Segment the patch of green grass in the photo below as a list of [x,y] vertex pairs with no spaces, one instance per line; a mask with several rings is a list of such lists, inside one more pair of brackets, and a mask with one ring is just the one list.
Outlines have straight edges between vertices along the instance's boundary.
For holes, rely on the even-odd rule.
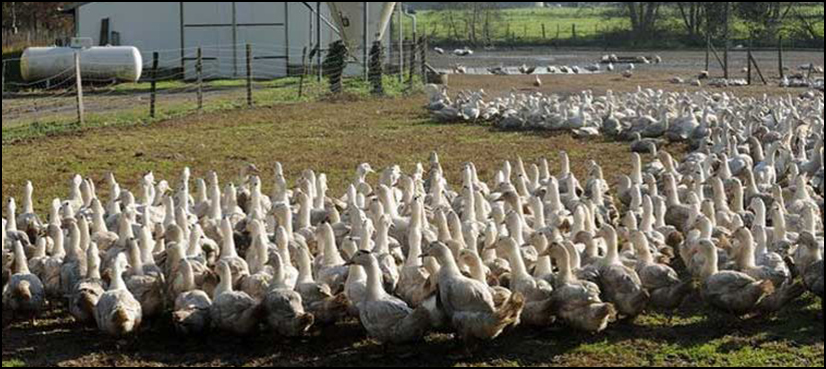
[[[596,6],[578,8],[564,7],[509,9],[503,9],[491,21],[490,38],[492,43],[499,45],[546,45],[552,42],[564,46],[601,46],[608,41],[612,48],[630,46],[634,40],[627,36],[631,29],[630,17],[620,15],[623,11],[615,7]],[[453,44],[465,42],[467,37],[466,26],[460,11],[452,10],[430,10],[417,12],[420,35],[424,29],[436,44]],[[660,31],[654,47],[661,48],[684,48],[687,41],[683,21],[677,9],[669,7],[661,9]],[[784,23],[783,32],[787,40],[795,38],[802,42],[808,41],[809,35],[802,31],[804,24],[797,16],[790,16]],[[750,32],[746,21],[738,18],[733,20],[731,26],[732,38],[741,42],[748,40]],[[823,15],[823,4],[798,7],[797,12],[807,15]],[[823,39],[823,20],[812,25],[816,35]],[[451,14],[458,30],[454,31],[450,25]],[[484,39],[481,25],[478,32],[480,41]],[[412,37],[412,28],[405,31],[407,37]],[[696,46],[704,40],[694,40]],[[543,24],[546,30],[543,35]]]
[[[32,118],[23,118],[5,122],[2,131],[2,143],[6,144],[38,138],[74,133],[102,127],[122,127],[134,125],[148,125],[193,114],[219,112],[247,108],[246,82],[242,80],[218,80],[205,83],[204,89],[205,93],[203,109],[198,112],[194,84],[181,81],[167,81],[159,83],[155,118],[149,117],[149,99],[146,94],[150,89],[150,84],[144,82],[117,85],[105,93],[91,93],[86,96],[87,111],[84,125],[80,126],[73,111],[42,115]],[[257,107],[269,107],[280,104],[308,102],[330,97],[326,80],[319,83],[313,78],[306,78],[302,97],[299,94],[299,78],[293,77],[267,81],[256,81],[253,85],[253,104]],[[398,97],[422,88],[418,78],[414,78],[414,90],[410,92],[408,83],[399,82],[397,77],[387,76],[384,80],[385,96]],[[345,95],[349,98],[370,98],[371,85],[362,79],[352,78],[344,81]],[[143,94],[144,103],[136,106],[130,97],[136,94]],[[105,111],[95,111],[91,106],[106,105]],[[118,100],[121,96],[126,99],[124,105]],[[65,104],[73,104],[72,100],[67,98]]]
[[2,363],[2,367],[5,368],[21,368],[27,366],[22,361],[16,360],[10,360],[8,361],[3,361]]

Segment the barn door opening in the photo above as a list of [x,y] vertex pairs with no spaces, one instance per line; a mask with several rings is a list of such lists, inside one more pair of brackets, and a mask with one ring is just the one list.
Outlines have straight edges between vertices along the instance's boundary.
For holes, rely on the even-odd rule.
[[253,69],[255,78],[274,78],[287,76],[290,51],[288,36],[288,17],[289,3],[285,2],[181,2],[181,9],[184,68],[187,80],[195,76],[195,58],[198,47],[202,49],[204,65],[204,75],[208,78],[242,78],[246,72],[245,50],[248,43],[253,47]]

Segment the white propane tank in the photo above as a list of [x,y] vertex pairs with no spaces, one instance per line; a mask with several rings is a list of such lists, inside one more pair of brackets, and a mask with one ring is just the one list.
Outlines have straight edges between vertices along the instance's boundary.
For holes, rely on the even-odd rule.
[[22,54],[20,64],[21,76],[25,81],[30,82],[49,80],[61,80],[74,75],[74,53],[80,53],[81,78],[85,80],[102,82],[112,80],[123,82],[137,82],[141,77],[143,66],[142,58],[140,52],[137,48],[129,46],[79,47],[35,47],[27,48]]

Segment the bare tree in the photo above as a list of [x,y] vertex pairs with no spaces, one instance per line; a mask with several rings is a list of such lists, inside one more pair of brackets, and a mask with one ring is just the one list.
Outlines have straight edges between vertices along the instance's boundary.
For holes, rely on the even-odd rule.
[[761,36],[770,38],[774,38],[779,31],[784,21],[789,17],[791,13],[799,4],[799,2],[737,2],[735,6],[736,13],[748,26],[751,33],[756,36]]
[[494,29],[494,24],[502,19],[502,16],[498,6],[495,2],[446,2],[442,9],[442,21],[449,29],[448,34],[456,41],[465,41],[472,44],[478,44],[482,42],[489,43]]
[[664,2],[627,2],[622,5],[629,16],[631,21],[632,31],[637,38],[646,39],[652,36],[653,32],[656,28],[656,24],[660,17],[660,10]]
[[709,3],[707,2],[675,2],[676,6],[679,11],[683,24],[690,38],[699,38],[704,32],[707,16],[706,16]]

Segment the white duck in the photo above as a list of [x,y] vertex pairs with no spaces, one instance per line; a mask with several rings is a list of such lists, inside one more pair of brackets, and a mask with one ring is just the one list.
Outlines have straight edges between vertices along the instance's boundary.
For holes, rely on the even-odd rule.
[[358,305],[359,314],[361,323],[370,337],[384,344],[403,344],[421,340],[430,328],[431,324],[429,312],[423,307],[413,310],[403,301],[386,293],[383,288],[382,275],[378,262],[374,255],[368,251],[359,251],[348,264],[358,264],[365,269],[367,276],[367,298]]
[[105,292],[104,282],[101,277],[100,268],[101,262],[99,250],[96,244],[92,243],[87,251],[87,273],[86,278],[77,283],[70,297],[69,306],[69,312],[78,323],[85,324],[94,324],[96,307],[101,297]]
[[316,282],[313,276],[309,251],[303,247],[298,248],[297,262],[299,266],[299,275],[295,289],[301,295],[306,310],[314,316],[317,324],[327,325],[335,323],[341,317],[346,314],[349,304],[347,298],[344,294],[334,295],[328,285]]
[[205,291],[197,289],[194,273],[192,265],[188,260],[183,260],[179,269],[180,279],[182,282],[181,293],[175,297],[174,310],[172,314],[173,323],[177,332],[182,335],[186,336],[200,334],[207,332],[211,325],[210,318],[212,301]]
[[125,281],[127,288],[136,299],[140,302],[142,310],[142,317],[145,319],[155,318],[164,312],[165,305],[164,290],[164,279],[162,274],[158,273],[148,274],[145,270],[140,248],[135,240],[130,240],[128,247],[130,267],[129,276]]
[[249,266],[245,260],[238,255],[234,237],[234,233],[231,222],[229,218],[224,218],[221,223],[221,230],[222,242],[221,255],[219,261],[226,263],[227,266],[231,268],[231,274],[234,279],[232,280],[233,288],[240,288],[240,284],[241,280],[250,275]]
[[34,320],[44,309],[46,302],[46,295],[44,287],[42,283],[38,277],[30,273],[23,246],[20,241],[16,241],[14,245],[14,268],[13,273],[7,285],[3,287],[3,291],[2,298],[5,316],[7,308],[14,317],[21,317]]
[[633,231],[631,235],[632,241],[639,260],[636,269],[643,286],[651,296],[650,304],[655,307],[666,310],[673,310],[679,307],[688,294],[692,291],[692,283],[690,280],[684,282],[680,280],[676,272],[670,267],[666,265],[655,263],[647,238],[641,231]]
[[284,267],[280,256],[277,254],[272,257],[271,263],[273,267],[273,278],[269,291],[262,302],[266,316],[265,324],[273,331],[280,336],[285,337],[297,337],[305,334],[314,323],[315,319],[313,315],[305,312],[301,295],[287,286],[285,278]]
[[210,311],[211,324],[214,329],[242,337],[248,336],[257,330],[263,310],[261,304],[244,292],[237,292],[233,290],[233,281],[232,268],[228,262],[223,260],[218,262],[216,269],[220,282],[216,289]]
[[650,297],[643,287],[639,276],[636,271],[625,266],[621,261],[619,256],[617,234],[613,227],[606,225],[600,231],[600,235],[606,240],[608,249],[606,256],[599,262],[598,267],[600,271],[599,281],[607,301],[615,305],[620,315],[630,318],[634,318],[642,313],[648,304]]
[[120,253],[115,259],[112,266],[113,274],[109,289],[100,298],[95,310],[95,320],[99,330],[109,335],[117,337],[125,336],[135,333],[141,325],[142,319],[142,312],[141,305],[128,290],[122,276],[128,266],[127,257]]
[[744,273],[732,271],[719,271],[717,249],[710,240],[702,240],[696,250],[705,255],[705,261],[700,278],[703,284],[702,291],[703,298],[708,304],[717,309],[738,316],[742,316],[754,313],[770,313],[778,311],[792,299],[791,295],[781,290],[776,290],[771,280],[756,280]]
[[612,304],[602,302],[599,297],[600,293],[599,287],[594,283],[578,280],[574,274],[571,266],[570,255],[566,249],[556,242],[550,246],[545,254],[556,260],[559,271],[554,282],[554,288],[553,297],[555,314],[567,324],[575,329],[596,334],[606,329],[610,321],[615,320],[617,313]]
[[439,277],[439,298],[445,313],[460,337],[466,341],[470,341],[475,339],[490,340],[497,338],[507,327],[518,325],[521,313],[524,306],[524,297],[518,293],[513,294],[509,300],[498,309],[494,305],[493,295],[486,284],[463,276],[450,250],[444,244],[436,243],[427,247],[423,252],[422,257],[435,257],[441,266]]

